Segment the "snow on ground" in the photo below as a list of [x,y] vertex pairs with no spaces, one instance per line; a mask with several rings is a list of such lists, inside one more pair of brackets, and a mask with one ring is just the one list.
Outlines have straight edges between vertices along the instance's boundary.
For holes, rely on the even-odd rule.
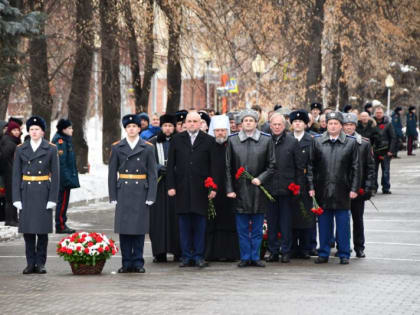
[[86,122],[86,138],[89,148],[89,153],[88,160],[90,164],[90,172],[86,174],[79,174],[80,188],[71,190],[70,199],[70,203],[101,199],[108,196],[107,178],[108,174],[108,167],[102,161],[102,124],[101,120],[97,115]]

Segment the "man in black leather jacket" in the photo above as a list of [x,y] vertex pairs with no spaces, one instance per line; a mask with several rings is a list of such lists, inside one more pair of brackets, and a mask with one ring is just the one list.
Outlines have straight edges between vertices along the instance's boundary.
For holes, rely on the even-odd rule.
[[331,231],[335,217],[337,229],[336,233],[338,246],[338,254],[341,264],[348,264],[350,256],[350,221],[349,216],[350,200],[356,198],[360,183],[360,171],[359,152],[356,141],[354,137],[346,136],[342,130],[343,117],[340,112],[332,112],[327,114],[327,132],[319,136],[315,137],[312,145],[308,169],[309,193],[312,197],[316,196],[318,203],[325,211],[319,216],[320,241],[319,256],[314,263],[327,263],[330,255],[330,241]]
[[364,250],[365,246],[364,228],[363,217],[365,205],[365,201],[370,199],[373,180],[375,173],[375,166],[372,149],[369,139],[363,137],[355,131],[357,123],[357,116],[353,113],[344,114],[344,132],[348,135],[355,137],[359,148],[359,152],[361,175],[360,189],[359,189],[357,198],[351,200],[351,211],[353,222],[353,243],[357,258],[364,258],[365,256]]
[[[252,110],[245,110],[241,112],[242,131],[229,137],[226,152],[226,187],[227,197],[235,199],[234,204],[236,215],[237,232],[239,237],[241,262],[238,265],[238,267],[254,266],[259,267],[265,267],[264,263],[260,261],[260,255],[259,251],[261,246],[264,215],[267,208],[268,198],[258,186],[267,184],[274,170],[275,164],[275,158],[273,144],[270,135],[261,132],[257,129],[258,115],[256,111]],[[254,178],[250,180],[242,176],[237,180],[235,174],[240,167],[244,167],[247,172]],[[249,221],[252,227],[251,232],[249,229]]]

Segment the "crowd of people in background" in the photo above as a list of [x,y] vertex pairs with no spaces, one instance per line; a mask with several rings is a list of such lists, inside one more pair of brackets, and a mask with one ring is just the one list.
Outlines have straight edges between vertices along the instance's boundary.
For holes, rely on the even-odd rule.
[[[349,105],[338,111],[313,102],[309,112],[304,109],[289,110],[278,104],[266,114],[260,106],[221,115],[213,110],[181,110],[175,113],[126,115],[122,121],[127,137],[113,144],[109,164],[109,199],[116,206],[115,221],[115,232],[119,234],[122,259],[120,273],[145,272],[143,255],[144,237],[149,232],[155,264],[168,262],[167,254],[172,254],[181,267],[207,267],[209,261],[239,261],[238,267],[265,267],[264,261],[289,263],[291,259],[308,259],[312,256],[318,256],[314,263],[325,263],[329,260],[331,248],[337,247],[336,255],[342,264],[348,264],[351,255],[350,236],[350,212],[353,220],[353,248],[358,259],[366,256],[363,219],[364,203],[377,193],[380,187],[383,194],[391,194],[390,166],[392,158],[398,158],[405,142],[408,156],[412,156],[418,137],[416,110],[414,106],[408,107],[403,129],[402,116],[405,109],[399,106],[395,108],[391,116],[386,116],[383,105],[366,104],[361,112]],[[25,239],[28,265],[24,273],[45,273],[47,235],[52,232],[51,218],[36,216],[36,202],[30,207],[23,194],[34,194],[32,183],[49,182],[44,208],[55,209],[55,233],[72,233],[76,231],[66,225],[70,190],[79,186],[76,163],[71,139],[73,132],[71,121],[60,119],[51,144],[38,139],[38,128],[41,140],[46,127],[42,117],[34,116],[25,122],[29,134],[22,143],[22,120],[12,117],[6,122],[1,122],[0,155],[0,219],[10,226],[18,226]],[[44,162],[50,163],[48,169],[33,167],[32,161]],[[261,249],[265,233],[269,255],[265,255]],[[54,153],[58,156],[56,170],[54,164]],[[209,209],[213,206],[216,214],[210,215]],[[39,146],[46,151],[40,156]],[[381,172],[380,186],[377,178]]]

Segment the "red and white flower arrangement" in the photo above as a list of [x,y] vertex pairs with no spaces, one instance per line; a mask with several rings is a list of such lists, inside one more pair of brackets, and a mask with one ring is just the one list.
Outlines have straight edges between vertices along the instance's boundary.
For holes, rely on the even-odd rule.
[[63,238],[57,245],[56,253],[67,261],[71,263],[95,266],[97,261],[108,259],[117,253],[118,249],[114,241],[106,236],[105,234],[93,232],[90,233],[86,232],[77,232],[69,236]]

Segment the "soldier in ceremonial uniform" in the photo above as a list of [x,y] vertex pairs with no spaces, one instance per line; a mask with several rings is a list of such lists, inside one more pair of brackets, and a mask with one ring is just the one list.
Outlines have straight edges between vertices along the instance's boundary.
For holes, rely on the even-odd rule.
[[143,252],[145,235],[149,230],[149,207],[155,202],[157,187],[157,168],[154,153],[154,148],[152,144],[143,140],[139,136],[140,126],[141,122],[137,115],[127,115],[121,120],[127,134],[126,138],[113,144],[109,164],[108,184],[109,190],[109,200],[116,205],[115,222],[115,233],[118,233],[120,237],[120,245],[122,257],[122,267],[117,271],[121,273],[133,272],[140,273],[145,273],[144,265]]
[[73,129],[71,121],[67,119],[60,119],[57,124],[57,132],[52,141],[57,146],[60,163],[60,187],[58,203],[56,208],[55,221],[55,225],[56,233],[68,233],[70,234],[75,232],[75,230],[70,228],[66,225],[67,219],[67,210],[69,202],[70,194],[71,189],[80,187],[76,162],[72,141]]
[[351,200],[351,211],[353,222],[353,243],[357,258],[365,258],[364,248],[365,249],[364,225],[363,218],[365,204],[365,200],[369,200],[372,194],[371,189],[372,191],[373,182],[375,174],[375,163],[372,148],[369,139],[363,137],[355,131],[357,124],[357,116],[353,113],[344,114],[344,121],[343,129],[346,134],[355,137],[358,144],[359,152],[361,175],[361,181],[360,186],[362,190],[358,194],[357,198]]
[[17,147],[13,167],[13,205],[18,209],[20,214],[19,227],[19,232],[24,234],[27,266],[23,271],[24,274],[38,273],[42,274],[46,273],[45,265],[47,257],[48,233],[52,233],[53,229],[52,224],[52,210],[57,203],[59,186],[59,164],[57,150],[56,146],[43,139],[46,126],[44,119],[38,116],[33,116],[25,123],[30,136],[30,140]]

